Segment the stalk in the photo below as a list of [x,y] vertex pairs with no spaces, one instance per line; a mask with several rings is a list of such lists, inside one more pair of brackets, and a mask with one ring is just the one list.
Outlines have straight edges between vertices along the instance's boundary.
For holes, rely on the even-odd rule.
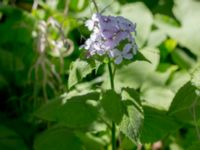
[[99,13],[99,10],[97,4],[95,0],[92,0],[92,2],[93,2],[97,13]]
[[[111,138],[112,142],[112,150],[116,150],[116,126],[114,122],[112,122],[112,130],[111,128],[112,136],[112,140]],[[108,65],[109,73],[110,81],[111,89],[114,90],[115,90],[114,85],[114,74],[112,70],[111,62],[109,62]]]

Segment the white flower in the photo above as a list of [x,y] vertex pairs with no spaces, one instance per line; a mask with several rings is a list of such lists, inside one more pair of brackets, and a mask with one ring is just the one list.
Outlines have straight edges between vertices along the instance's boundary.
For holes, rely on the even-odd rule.
[[88,28],[91,32],[94,28],[94,24],[95,24],[93,20],[88,20],[85,22],[85,26],[88,27]]
[[[87,20],[85,24],[92,33],[90,37],[85,43],[84,48],[89,51],[88,52],[89,56],[97,55],[101,56],[106,55],[108,55],[108,57],[112,58],[116,64],[120,64],[123,60],[124,59],[128,59],[128,60],[132,59],[134,54],[136,54],[137,50],[137,46],[135,42],[135,40],[132,36],[131,32],[135,32],[135,30],[136,26],[130,21],[120,16],[116,17],[110,16],[104,16],[98,13],[91,16],[93,17],[89,20]],[[127,43],[123,43],[124,47],[119,49],[119,46],[123,40],[127,40]]]

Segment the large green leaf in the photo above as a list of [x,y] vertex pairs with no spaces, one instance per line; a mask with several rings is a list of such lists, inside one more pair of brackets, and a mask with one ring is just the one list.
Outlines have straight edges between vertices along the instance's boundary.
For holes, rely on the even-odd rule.
[[166,32],[164,32],[161,30],[155,30],[154,32],[153,30],[150,34],[150,36],[149,36],[147,45],[150,47],[156,47],[160,45],[167,37],[165,33]]
[[136,143],[140,143],[140,138],[139,140],[142,124],[143,126],[143,112],[142,108],[140,104],[140,100],[139,95],[134,89],[129,88],[125,88],[122,93],[124,101],[123,99],[123,101],[125,109],[125,114],[124,114],[121,122],[120,123],[119,127],[121,132],[125,134],[131,141]]
[[162,111],[154,108],[153,107],[149,107],[145,106],[144,109],[144,124],[142,130],[141,137],[141,141],[144,143],[152,143],[159,140],[163,138],[168,134],[173,132],[178,129],[178,125],[170,116],[166,115],[166,111]]
[[[148,77],[149,73],[153,72],[156,68],[159,62],[159,53],[157,49],[147,48],[144,49],[140,51],[151,63],[150,63],[147,61],[136,61],[131,63],[127,65],[125,65],[118,69],[116,71],[114,81],[115,79],[115,83],[116,91],[120,91],[122,89],[120,88],[126,87],[135,88],[135,89],[139,88],[146,79]],[[108,89],[109,85],[109,79],[108,74],[107,72],[104,76],[104,80],[103,85],[104,88]]]
[[114,91],[113,90],[109,90],[104,93],[103,93],[101,101],[101,106],[102,104],[104,111],[105,109],[106,114],[110,119],[111,120],[117,123],[119,123],[121,120],[123,116],[123,104],[121,100],[122,100],[121,96]]
[[64,99],[54,100],[50,101],[50,102],[40,108],[35,114],[37,116],[43,119],[57,122],[62,123],[69,127],[84,127],[90,124],[97,119],[98,112],[96,101],[99,97],[99,93],[95,92],[92,93],[90,93],[83,95],[76,96]]
[[175,93],[186,83],[190,80],[190,76],[188,72],[184,70],[180,70],[176,72],[175,72],[171,77],[168,83],[168,87]]
[[90,133],[85,133],[79,132],[75,134],[80,138],[80,139],[82,143],[83,143],[85,148],[87,149],[85,150],[102,150],[103,148],[104,147],[105,147],[107,143],[103,139],[100,135],[98,136],[96,136]]
[[200,99],[199,90],[190,82],[188,82],[181,88],[180,89],[175,96],[173,100],[169,110],[169,114],[175,116],[177,119],[181,121],[186,122],[190,121],[191,122],[196,120],[200,118],[200,108],[199,110],[200,103]]
[[198,140],[197,142],[193,142],[189,148],[187,149],[190,150],[198,150],[200,146],[200,142]]
[[[196,25],[199,24],[200,24],[199,15],[200,17],[200,2],[193,0],[174,0],[175,4],[173,10],[173,12],[176,18],[180,21],[181,25],[181,27],[179,27],[170,21],[170,23],[165,19],[167,18],[163,16],[158,18],[159,17],[156,17],[155,24],[172,38],[178,41],[179,44],[187,48],[193,53],[199,56],[200,56],[200,50],[199,52],[200,47],[200,43],[198,42],[200,38],[200,27]],[[171,20],[173,19],[169,19],[167,20]]]
[[174,50],[171,54],[173,61],[182,68],[185,69],[190,69],[195,63],[194,59],[193,59],[186,53],[180,49],[178,49],[178,48]]
[[162,109],[168,110],[168,109],[173,98],[174,94],[170,88],[166,87],[166,84],[172,74],[176,69],[177,71],[177,66],[171,66],[170,68],[169,66],[165,72],[161,72],[155,71],[156,72],[151,72],[147,78],[147,80],[142,84],[141,89],[141,93],[142,99],[146,100],[144,101],[146,105],[153,106],[157,108]]
[[80,140],[80,139],[75,136],[74,133],[71,132],[64,128],[53,128],[49,129],[43,133],[39,135],[36,139],[34,143],[34,149],[37,150],[72,150],[83,150]]
[[156,108],[164,110],[168,110],[173,99],[174,95],[174,94],[169,88],[158,86],[154,86],[142,92],[142,97],[145,101],[145,104],[151,106],[155,107]]
[[12,130],[2,125],[0,125],[0,149],[3,150],[14,150],[18,149],[23,150],[28,150],[28,149],[23,140],[19,135]]
[[[28,13],[19,9],[16,7],[1,5],[0,8],[0,12],[2,12],[6,17],[5,21],[4,22],[0,24],[0,31],[1,35],[0,44],[8,42],[15,43],[22,43],[25,45],[19,45],[16,47],[18,48],[26,46],[28,46],[27,44],[30,44],[31,41],[32,43],[32,38],[31,33],[35,24],[35,19]],[[12,47],[12,45],[8,45],[11,47]],[[29,49],[31,46],[29,45]]]
[[152,14],[148,8],[143,4],[145,3],[138,2],[137,3],[133,3],[127,4],[123,6],[122,6],[120,15],[125,17],[136,23],[137,25],[136,29],[137,33],[136,40],[139,47],[143,45],[147,39],[150,33],[152,24],[153,22],[153,18]]

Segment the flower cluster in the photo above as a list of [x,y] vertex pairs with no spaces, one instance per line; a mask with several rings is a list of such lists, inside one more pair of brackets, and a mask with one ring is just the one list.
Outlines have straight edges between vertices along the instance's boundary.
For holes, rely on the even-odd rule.
[[113,59],[115,64],[120,64],[123,60],[124,59],[132,59],[134,54],[136,54],[137,50],[137,46],[135,42],[135,40],[131,33],[131,32],[135,32],[136,25],[134,24],[130,21],[120,16],[115,17],[113,16],[104,16],[98,13],[97,14],[93,14],[92,18],[89,20],[87,20],[85,24],[92,33],[89,39],[86,40],[84,47],[88,52],[88,56],[91,57],[89,56],[100,55],[98,56],[107,55],[112,59]]

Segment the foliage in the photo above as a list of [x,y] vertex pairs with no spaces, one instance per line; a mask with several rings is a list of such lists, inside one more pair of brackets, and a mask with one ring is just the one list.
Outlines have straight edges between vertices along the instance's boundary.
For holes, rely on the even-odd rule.
[[115,90],[110,90],[110,81],[107,66],[108,60],[99,61],[86,58],[84,51],[80,48],[90,34],[83,22],[91,17],[96,10],[90,0],[38,0],[18,0],[14,1],[2,0],[0,4],[0,95],[0,150],[13,150],[17,149],[24,150],[30,149],[39,150],[111,150],[111,135],[110,130],[113,121],[117,124],[117,148],[121,150],[146,149],[153,149],[155,142],[159,141],[163,144],[159,148],[174,150],[199,150],[200,141],[200,41],[200,2],[196,0],[113,0],[96,0],[99,10],[106,15],[122,16],[136,23],[136,42],[139,48],[138,54],[134,56],[134,61],[121,64],[114,67],[114,75]]

